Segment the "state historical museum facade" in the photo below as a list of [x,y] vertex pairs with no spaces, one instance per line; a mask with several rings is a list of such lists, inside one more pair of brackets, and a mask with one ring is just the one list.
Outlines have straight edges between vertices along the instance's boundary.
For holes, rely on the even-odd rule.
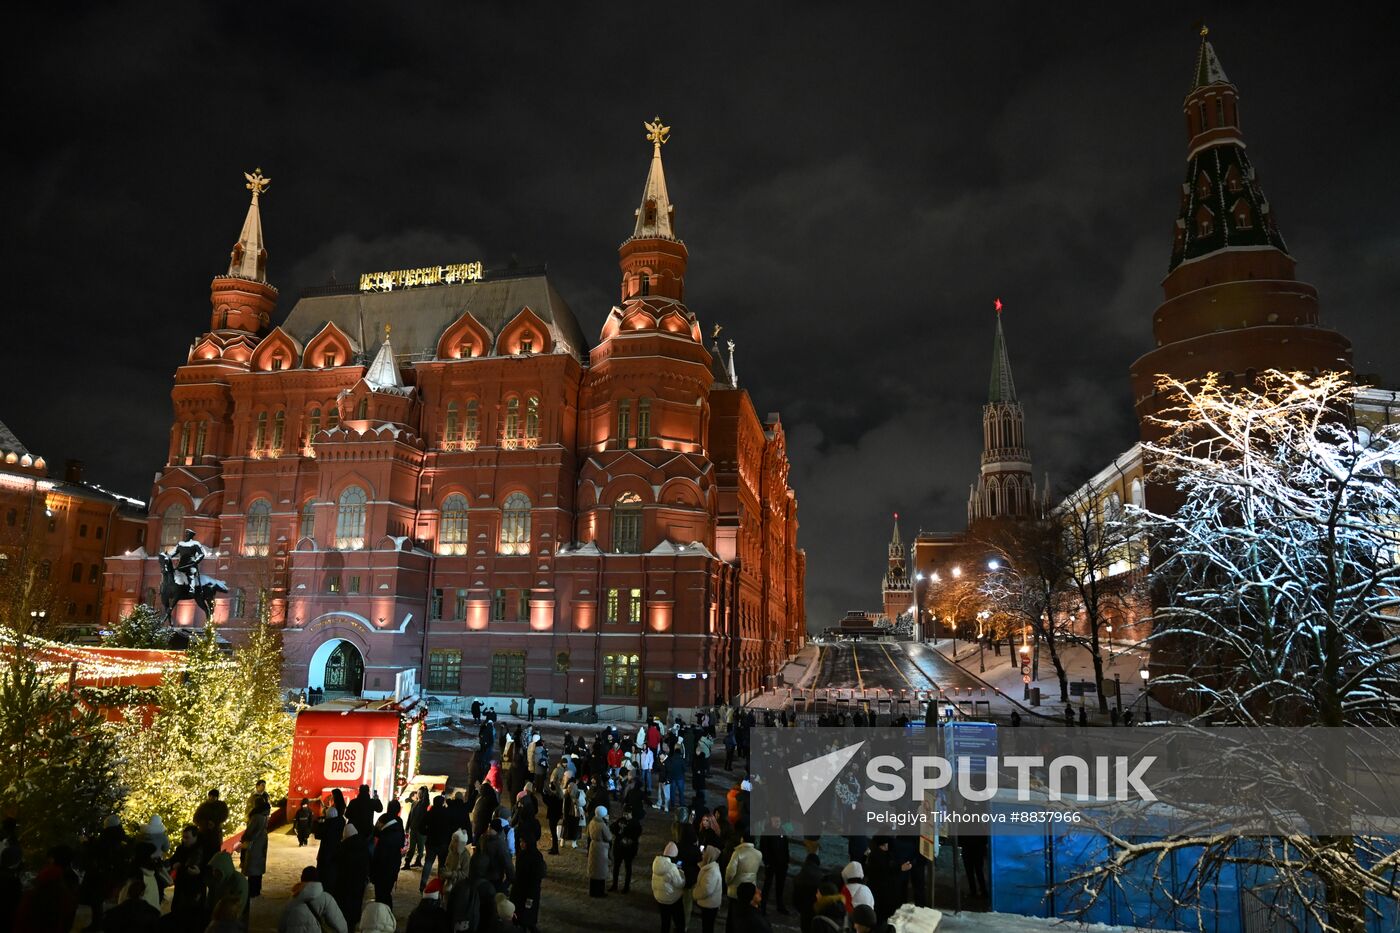
[[[252,203],[228,271],[211,282],[212,322],[176,373],[169,455],[153,486],[148,539],[167,551],[189,527],[212,553],[201,569],[230,586],[213,620],[234,640],[263,606],[284,630],[285,686],[374,695],[394,691],[396,674],[412,669],[429,693],[504,698],[529,694],[570,705],[688,708],[732,699],[760,687],[805,640],[804,571],[782,425],[775,414],[761,419],[716,342],[707,350],[700,324],[683,302],[688,250],[676,234],[660,156],[667,129],[649,124],[653,155],[633,234],[620,246],[621,302],[609,312],[597,345],[589,348],[570,309],[541,270],[483,271],[478,263],[363,276],[358,286],[320,289],[302,296],[280,326],[270,327],[278,292],[268,283],[258,199],[268,180],[249,175]],[[108,559],[103,614],[110,620],[151,596],[160,579],[152,548]],[[187,601],[176,616],[180,625],[204,624]]]

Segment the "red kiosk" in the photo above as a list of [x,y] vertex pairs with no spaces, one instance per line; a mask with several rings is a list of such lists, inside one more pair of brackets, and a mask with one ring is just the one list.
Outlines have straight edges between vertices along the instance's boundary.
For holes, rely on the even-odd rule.
[[297,714],[286,806],[289,820],[306,797],[319,815],[334,788],[340,788],[349,801],[364,783],[385,802],[398,797],[408,784],[442,786],[446,778],[417,775],[426,708],[414,701],[348,699],[336,699],[301,711]]

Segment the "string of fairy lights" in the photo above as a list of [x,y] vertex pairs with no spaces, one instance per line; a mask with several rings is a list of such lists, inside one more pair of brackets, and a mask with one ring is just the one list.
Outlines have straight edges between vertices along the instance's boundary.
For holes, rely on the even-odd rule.
[[143,676],[162,675],[182,665],[178,653],[167,659],[157,659],[150,657],[127,657],[98,650],[21,634],[0,626],[0,657],[8,658],[16,653],[35,664],[41,673],[90,682],[120,681]]

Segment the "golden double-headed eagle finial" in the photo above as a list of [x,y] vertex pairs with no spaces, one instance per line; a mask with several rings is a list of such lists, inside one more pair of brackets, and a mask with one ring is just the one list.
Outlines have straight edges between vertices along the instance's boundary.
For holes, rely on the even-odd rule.
[[257,167],[252,174],[244,172],[244,175],[247,182],[245,186],[248,190],[252,191],[255,198],[267,190],[272,180],[262,175],[260,167]]
[[653,121],[643,123],[647,131],[646,139],[653,142],[657,149],[668,140],[671,127],[663,125],[659,116],[654,116]]
[[1209,29],[1207,25],[1202,21],[1200,25],[1199,34],[1202,39],[1205,39],[1209,33]]

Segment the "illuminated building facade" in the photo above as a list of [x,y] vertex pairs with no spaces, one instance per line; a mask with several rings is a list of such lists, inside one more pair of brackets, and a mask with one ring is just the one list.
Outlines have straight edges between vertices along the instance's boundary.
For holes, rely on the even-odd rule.
[[[756,688],[805,642],[804,554],[797,546],[797,502],[790,487],[783,426],[775,413],[761,419],[716,340],[708,350],[698,318],[683,304],[688,248],[678,239],[660,153],[668,128],[648,123],[652,159],[632,234],[620,245],[621,301],[608,314],[597,344],[589,347],[572,312],[542,269],[486,270],[476,263],[364,275],[355,286],[316,289],[303,295],[279,326],[270,326],[278,292],[267,282],[259,200],[268,180],[249,175],[252,203],[227,274],[213,279],[213,322],[176,373],[171,444],[153,493],[149,539],[166,551],[187,527],[218,554],[204,566],[231,587],[214,618],[232,638],[264,607],[285,632],[286,686],[378,694],[393,690],[396,676],[412,670],[431,694],[540,698],[574,706],[690,707],[735,698]],[[108,616],[140,600],[154,561],[144,552],[108,562]],[[180,624],[203,624],[185,604]]]
[[44,612],[48,630],[71,638],[94,637],[102,609],[103,567],[105,558],[141,547],[145,541],[147,517],[143,502],[121,496],[84,481],[81,461],[67,461],[62,479],[51,478],[45,458],[30,451],[4,424],[0,422],[0,611],[7,620]]

